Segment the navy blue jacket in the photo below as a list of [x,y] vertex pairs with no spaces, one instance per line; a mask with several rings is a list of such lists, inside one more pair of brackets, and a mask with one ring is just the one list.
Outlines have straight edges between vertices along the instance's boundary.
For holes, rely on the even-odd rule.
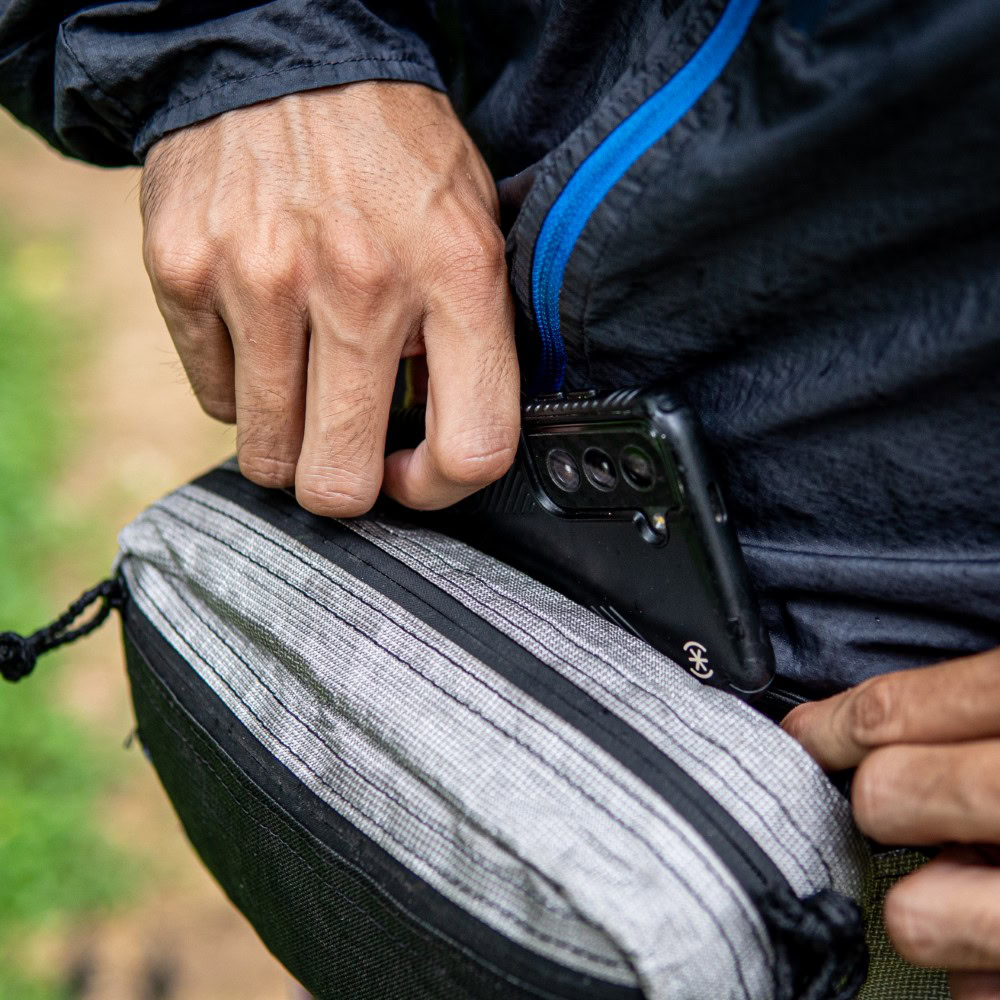
[[447,91],[497,176],[504,205],[526,371],[537,387],[673,382],[701,415],[726,476],[730,500],[783,672],[821,693],[885,670],[938,660],[1000,644],[1000,74],[1000,5],[993,0],[748,0],[278,0],[250,5],[229,1],[127,0],[81,6],[79,0],[0,0],[0,101],[61,150],[103,165],[136,162],[162,134],[232,108],[298,90],[373,78],[417,81]]

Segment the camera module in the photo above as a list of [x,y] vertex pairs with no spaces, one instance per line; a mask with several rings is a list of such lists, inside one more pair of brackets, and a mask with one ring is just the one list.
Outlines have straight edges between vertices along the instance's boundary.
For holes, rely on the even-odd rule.
[[558,488],[567,493],[575,492],[580,487],[581,481],[580,470],[574,457],[566,450],[559,448],[554,448],[548,452],[546,463],[549,476]]
[[628,484],[635,490],[643,492],[650,490],[655,482],[655,469],[652,459],[642,448],[631,444],[621,454],[621,465],[623,476]]
[[616,487],[618,477],[613,460],[607,453],[597,447],[591,447],[584,452],[583,459],[584,472],[589,482],[596,488],[604,492],[610,492]]

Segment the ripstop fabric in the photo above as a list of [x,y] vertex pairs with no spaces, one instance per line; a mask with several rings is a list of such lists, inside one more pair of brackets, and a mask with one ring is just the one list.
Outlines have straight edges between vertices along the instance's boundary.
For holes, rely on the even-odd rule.
[[707,687],[630,634],[486,555],[428,530],[379,516],[341,523],[308,515],[288,495],[249,485],[230,464],[167,497],[124,530],[119,567],[126,585],[125,634],[140,736],[207,865],[277,954],[317,997],[514,996],[763,999],[844,996],[841,980],[858,988],[865,968],[859,909],[869,858],[845,800],[791,738],[744,703]]

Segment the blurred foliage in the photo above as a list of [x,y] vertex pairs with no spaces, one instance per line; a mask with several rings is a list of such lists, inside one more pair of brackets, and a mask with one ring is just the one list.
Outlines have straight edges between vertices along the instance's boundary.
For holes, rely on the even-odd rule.
[[[29,981],[17,968],[18,943],[30,932],[105,909],[126,895],[134,873],[129,863],[99,834],[94,816],[114,771],[110,751],[99,749],[89,732],[56,708],[59,655],[46,659],[35,675],[16,686],[0,686],[0,1000],[52,1000],[63,995],[58,986]],[[51,567],[74,557],[74,535],[81,531],[54,508],[51,491],[72,436],[64,386],[81,341],[81,332],[57,318],[44,303],[59,282],[60,250],[52,245],[27,244],[17,247],[0,233],[0,630],[31,631],[53,617]]]
[[66,991],[53,983],[42,982],[36,979],[25,977],[12,968],[4,967],[0,972],[0,1000],[71,1000]]

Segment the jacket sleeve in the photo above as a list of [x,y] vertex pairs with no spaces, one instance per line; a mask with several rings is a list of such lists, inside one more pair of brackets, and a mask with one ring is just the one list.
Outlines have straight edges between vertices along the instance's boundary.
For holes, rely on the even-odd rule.
[[256,4],[229,0],[123,0],[86,5],[82,0],[0,0],[0,103],[62,152],[101,165],[123,165],[142,161],[150,146],[166,133],[232,109],[298,91],[370,79],[405,80],[444,89],[431,52],[430,0],[273,0]]

